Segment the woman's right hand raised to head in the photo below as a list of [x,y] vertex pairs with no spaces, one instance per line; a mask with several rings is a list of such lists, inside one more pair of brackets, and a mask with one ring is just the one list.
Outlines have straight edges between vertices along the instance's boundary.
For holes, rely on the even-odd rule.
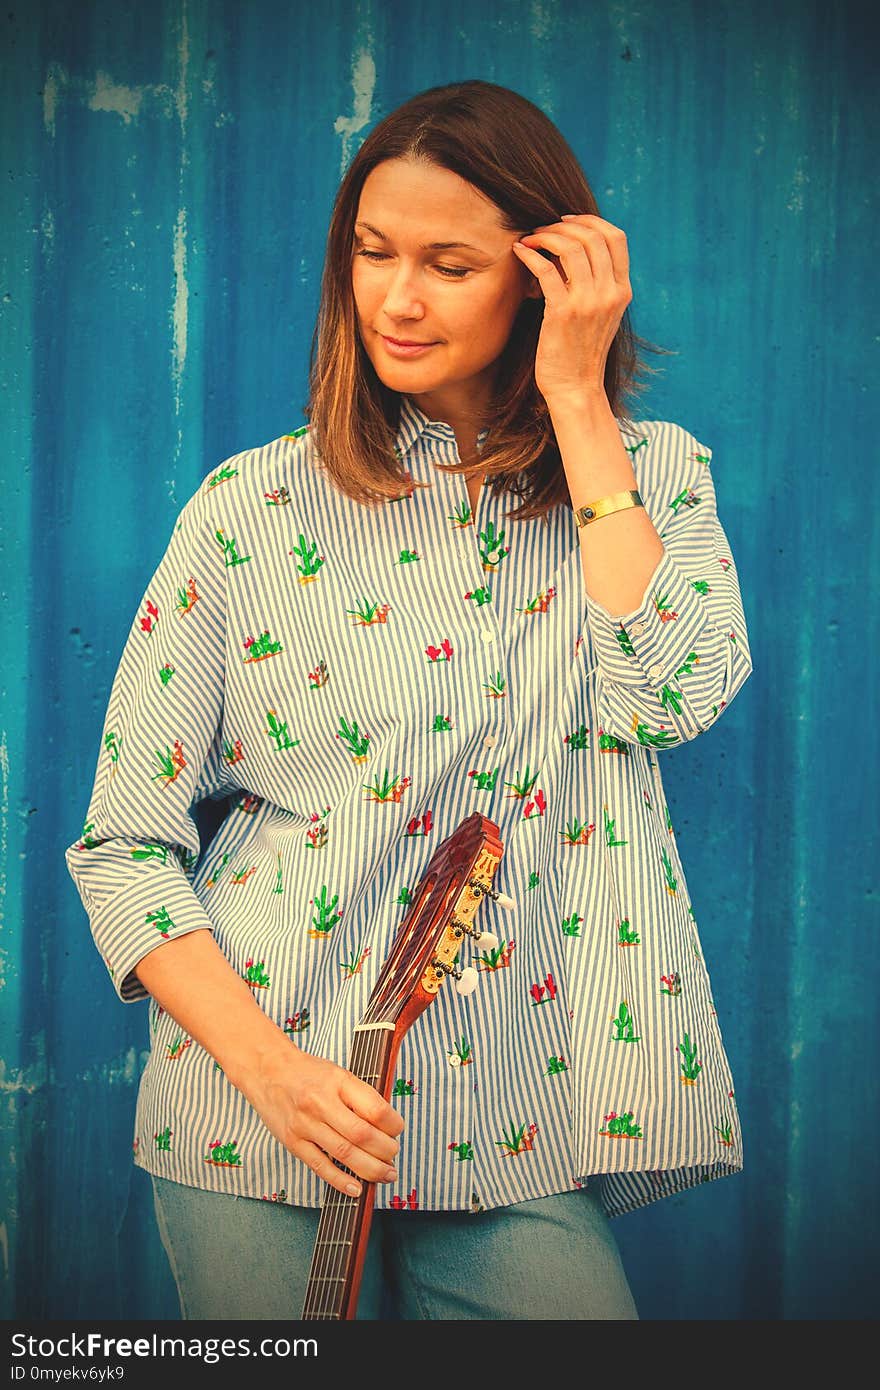
[[351,1196],[360,1195],[360,1184],[337,1165],[342,1164],[361,1179],[373,1182],[394,1181],[398,1175],[393,1166],[399,1147],[397,1137],[404,1127],[403,1119],[375,1088],[333,1062],[297,1049],[283,1033],[283,1043],[262,1053],[251,1079],[240,1087],[269,1130],[285,1147],[332,1187]]

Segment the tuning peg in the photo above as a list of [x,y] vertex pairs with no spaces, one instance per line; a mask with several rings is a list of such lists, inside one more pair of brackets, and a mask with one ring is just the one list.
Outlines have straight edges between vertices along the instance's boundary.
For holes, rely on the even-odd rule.
[[494,933],[487,931],[481,931],[476,938],[477,945],[486,950],[491,950],[497,947],[499,943],[499,939]]
[[455,987],[457,992],[462,996],[466,996],[472,993],[479,983],[479,975],[476,969],[471,966],[467,966],[456,976]]
[[499,892],[493,895],[497,905],[507,911],[515,911],[517,906],[516,901],[507,895]]

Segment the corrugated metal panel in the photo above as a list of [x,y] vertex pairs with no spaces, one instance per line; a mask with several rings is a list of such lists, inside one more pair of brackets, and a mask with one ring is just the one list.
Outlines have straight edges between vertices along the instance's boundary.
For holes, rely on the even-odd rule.
[[663,757],[672,812],[705,942],[746,1136],[746,1173],[622,1219],[615,1227],[644,1318],[868,1318],[876,1315],[877,1148],[876,619],[869,606],[877,570],[878,466],[868,362],[876,341],[876,167],[866,125],[877,32],[867,4],[726,3],[424,0],[420,3],[136,3],[36,1],[4,12],[2,368],[9,399],[4,443],[3,694],[2,1148],[4,1316],[22,1318],[174,1318],[177,1302],[152,1223],[147,1180],[129,1164],[130,1116],[147,1033],[145,1009],[115,1004],[62,858],[86,806],[107,694],[132,612],[184,499],[216,461],[299,424],[327,218],[340,173],[370,125],[417,89],[475,75],[513,87],[542,105],[569,138],[594,183],[603,213],[630,237],[637,331],[675,349],[641,413],[678,420],[714,448],[718,499],[741,573],[757,673],[712,734]]

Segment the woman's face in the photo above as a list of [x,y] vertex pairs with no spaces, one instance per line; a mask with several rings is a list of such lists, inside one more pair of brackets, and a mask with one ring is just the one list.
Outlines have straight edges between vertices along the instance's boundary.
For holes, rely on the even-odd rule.
[[362,343],[377,374],[387,388],[416,397],[423,408],[453,414],[483,407],[491,395],[492,367],[505,347],[522,300],[540,295],[537,283],[510,249],[521,233],[504,229],[500,210],[475,187],[451,171],[424,161],[394,158],[375,167],[365,181],[357,211],[352,277],[354,299]]

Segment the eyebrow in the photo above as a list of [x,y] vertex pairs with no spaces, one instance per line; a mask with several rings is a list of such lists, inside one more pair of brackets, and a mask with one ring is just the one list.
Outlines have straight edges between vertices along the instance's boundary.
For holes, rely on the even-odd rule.
[[[479,254],[485,255],[487,253],[467,243],[456,241],[438,242],[421,244],[419,249],[428,250],[465,249],[475,251]],[[364,227],[379,239],[385,241],[390,240],[383,232],[363,220],[359,220],[355,225]]]

